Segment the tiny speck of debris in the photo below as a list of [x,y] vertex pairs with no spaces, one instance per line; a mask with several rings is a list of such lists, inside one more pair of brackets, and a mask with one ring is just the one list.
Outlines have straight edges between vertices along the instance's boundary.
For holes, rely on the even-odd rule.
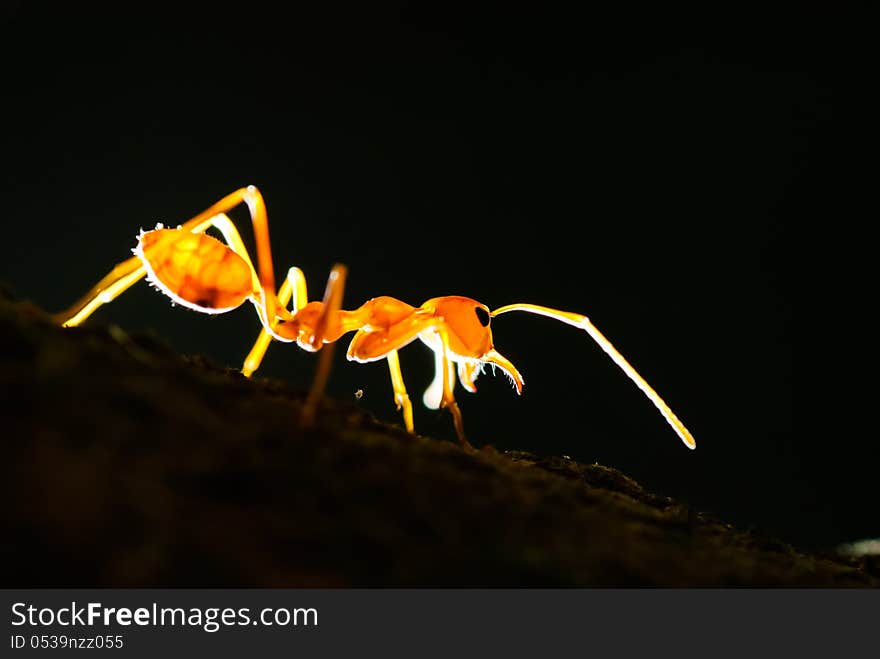
[[360,399],[362,398],[364,393],[362,389],[357,389],[354,394],[355,398],[359,400]]

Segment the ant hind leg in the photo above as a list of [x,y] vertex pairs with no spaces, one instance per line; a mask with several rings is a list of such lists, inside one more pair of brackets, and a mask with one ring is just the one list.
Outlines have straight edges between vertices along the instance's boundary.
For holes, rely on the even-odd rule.
[[[337,315],[342,305],[344,289],[347,273],[347,268],[341,264],[336,264],[332,269],[326,285],[321,313],[314,328],[313,341],[320,349],[324,344],[324,337],[330,319]],[[334,343],[328,343],[321,352],[311,388],[306,399],[302,413],[301,422],[303,426],[310,426],[313,422],[318,401],[323,395],[332,365]]]

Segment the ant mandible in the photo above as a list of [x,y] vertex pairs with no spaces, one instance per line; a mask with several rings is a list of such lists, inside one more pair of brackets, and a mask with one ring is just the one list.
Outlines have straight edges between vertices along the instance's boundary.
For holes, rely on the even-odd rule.
[[[226,313],[249,300],[255,307],[263,327],[241,370],[249,378],[260,365],[271,341],[295,342],[306,351],[315,352],[350,332],[356,332],[347,351],[348,360],[364,363],[385,359],[388,363],[396,405],[402,412],[406,430],[414,433],[413,410],[401,373],[398,350],[419,338],[435,355],[435,377],[423,396],[423,403],[430,409],[446,408],[451,412],[459,441],[468,448],[460,411],[453,394],[456,376],[466,391],[476,392],[475,382],[484,365],[491,364],[508,376],[520,394],[524,380],[512,363],[494,348],[490,324],[492,318],[515,310],[549,317],[586,331],[659,410],[688,448],[695,448],[695,439],[663,400],[586,316],[527,303],[514,303],[492,310],[475,300],[460,296],[436,297],[416,308],[390,296],[375,297],[353,311],[341,309],[347,269],[339,263],[332,268],[322,301],[308,302],[305,277],[299,268],[292,267],[276,295],[268,223],[264,200],[254,185],[234,191],[175,229],[159,225],[153,230],[140,232],[133,257],[118,264],[82,298],[55,318],[65,327],[77,326],[102,305],[110,302],[143,277],[176,303],[204,314]],[[257,268],[253,264],[239,233],[226,213],[243,202],[249,210],[256,242]],[[324,350],[302,414],[305,423],[311,420],[329,374],[331,361],[330,349]],[[225,244],[204,232],[213,226],[224,236]]]

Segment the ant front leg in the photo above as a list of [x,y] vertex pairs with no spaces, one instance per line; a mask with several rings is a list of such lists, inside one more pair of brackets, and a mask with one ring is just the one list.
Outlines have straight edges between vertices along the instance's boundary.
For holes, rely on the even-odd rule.
[[[474,450],[464,434],[462,415],[454,396],[454,388],[456,380],[456,367],[450,356],[448,331],[441,320],[434,332],[426,332],[421,335],[422,341],[434,352],[435,368],[435,376],[423,395],[423,403],[430,409],[447,408],[452,416],[457,436],[463,447],[469,450]],[[460,369],[463,384],[468,381],[467,389],[475,391],[473,367],[467,366]]]
[[453,390],[455,383],[455,369],[449,355],[449,337],[445,326],[441,324],[438,330],[441,346],[438,362],[438,367],[442,372],[442,393],[440,405],[448,409],[452,415],[457,436],[463,447],[468,450],[474,450],[472,446],[467,439],[464,432],[462,415],[454,396]]

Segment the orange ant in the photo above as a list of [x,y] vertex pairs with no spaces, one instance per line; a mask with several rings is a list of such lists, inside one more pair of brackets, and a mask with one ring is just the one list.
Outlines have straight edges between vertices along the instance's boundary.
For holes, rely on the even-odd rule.
[[[404,384],[397,351],[418,338],[435,353],[435,377],[423,396],[423,403],[430,409],[447,408],[452,415],[457,436],[463,446],[470,448],[464,432],[461,413],[453,395],[456,377],[467,391],[476,392],[475,381],[486,364],[500,368],[521,394],[524,380],[512,363],[493,348],[491,318],[513,311],[523,311],[552,318],[586,331],[646,395],[689,448],[695,448],[695,440],[665,402],[585,316],[526,303],[515,303],[492,310],[475,300],[460,296],[437,297],[415,307],[389,296],[375,297],[351,312],[341,308],[347,269],[339,263],[332,268],[322,301],[308,302],[305,278],[300,268],[292,267],[276,295],[266,207],[257,187],[247,186],[228,195],[175,229],[157,225],[153,231],[141,231],[133,257],[120,263],[75,304],[55,317],[66,327],[79,325],[100,306],[110,302],[143,277],[176,303],[207,315],[225,313],[248,301],[255,305],[262,329],[242,368],[243,375],[250,377],[260,365],[271,341],[295,342],[303,349],[314,353],[349,332],[356,332],[347,351],[348,360],[364,363],[385,359],[388,363],[396,405],[402,412],[406,430],[414,433],[412,405]],[[243,202],[248,207],[256,240],[257,268],[253,264],[238,231],[226,213]],[[329,374],[331,345],[322,355],[303,413],[304,422],[310,421]],[[224,236],[225,243],[205,233],[212,226]]]

